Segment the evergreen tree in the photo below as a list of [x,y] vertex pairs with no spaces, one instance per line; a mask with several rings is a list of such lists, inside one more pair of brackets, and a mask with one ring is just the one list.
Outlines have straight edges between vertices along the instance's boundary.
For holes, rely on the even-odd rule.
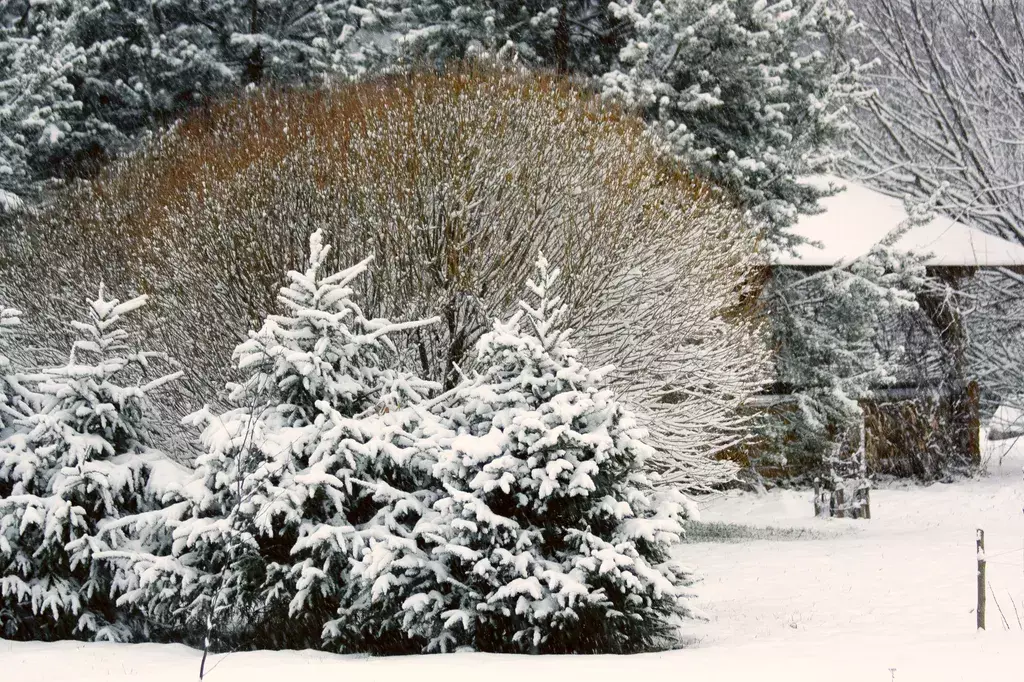
[[329,251],[318,230],[310,239],[310,263],[305,272],[288,272],[289,285],[280,290],[281,314],[267,316],[262,328],[234,350],[234,361],[246,380],[229,387],[230,410],[216,415],[205,409],[188,419],[204,427],[201,438],[206,452],[196,460],[196,477],[183,501],[168,506],[161,515],[144,515],[135,520],[139,534],[158,550],[131,555],[140,584],[126,599],[143,602],[154,619],[183,622],[189,628],[211,618],[217,631],[238,646],[319,647],[324,626],[344,603],[351,557],[360,555],[364,535],[376,533],[373,493],[363,484],[378,477],[375,454],[383,442],[381,416],[421,398],[437,387],[396,369],[395,349],[386,334],[426,324],[422,322],[397,324],[365,318],[352,297],[351,282],[366,270],[369,259],[335,274],[323,274]]
[[859,426],[863,414],[858,401],[870,397],[872,389],[891,384],[900,370],[902,357],[886,352],[884,330],[901,311],[917,308],[913,292],[923,284],[924,270],[918,258],[876,247],[871,253],[846,267],[832,268],[813,280],[801,273],[778,268],[765,300],[773,319],[774,342],[778,348],[777,376],[794,393],[799,411],[789,422],[793,430],[785,438],[803,456],[815,459],[831,448],[831,444]]
[[14,0],[0,9],[0,147],[0,208],[17,206],[36,189],[35,182],[54,177],[70,177],[93,170],[98,163],[129,149],[152,130],[171,123],[188,109],[251,84],[272,83],[295,84],[321,83],[327,78],[351,79],[364,71],[375,53],[374,43],[356,44],[354,37],[362,24],[374,24],[377,14],[354,0],[311,2],[304,0],[220,0],[198,3],[191,0],[52,0],[45,2]]
[[39,164],[76,132],[74,126],[81,113],[81,103],[75,99],[73,80],[76,71],[86,60],[85,50],[67,41],[75,16],[59,18],[26,8],[22,14],[15,13],[15,7],[9,6],[0,11],[0,137],[0,213],[17,209],[34,193],[35,183],[47,174]]
[[216,0],[198,9],[179,2],[179,15],[184,22],[215,27],[211,37],[219,50],[219,57],[242,85],[268,83],[309,83],[331,74],[342,77],[352,77],[362,70],[363,46],[357,46],[353,38],[364,19],[372,23],[374,16],[372,9],[363,9],[353,0],[328,0],[322,3],[302,0]]
[[[6,429],[14,426],[17,420],[27,415],[34,395],[23,387],[18,379],[11,375],[11,362],[4,352],[4,348],[0,346],[0,435]],[[0,306],[0,339],[12,335],[21,323],[21,313],[17,310]],[[0,496],[7,494],[2,482],[0,482]]]
[[97,298],[89,302],[90,321],[72,323],[79,335],[66,365],[45,370],[38,378],[39,409],[17,421],[0,444],[0,562],[0,633],[13,639],[55,639],[72,638],[127,640],[146,630],[136,614],[115,607],[118,585],[117,568],[96,560],[96,554],[124,545],[128,540],[117,522],[122,516],[141,512],[155,505],[167,475],[177,468],[152,446],[154,435],[150,425],[150,394],[180,374],[172,374],[144,383],[145,374],[157,354],[130,351],[128,333],[119,326],[122,317],[146,303],[145,295],[123,302],[105,299],[102,285]]
[[682,536],[686,507],[682,496],[656,496],[642,465],[651,452],[633,418],[601,384],[609,369],[591,370],[582,365],[559,323],[565,309],[552,291],[557,275],[542,256],[537,263],[537,279],[528,283],[533,299],[507,322],[497,322],[478,344],[481,373],[465,380],[432,409],[440,421],[422,420],[418,431],[420,451],[435,459],[438,497],[413,527],[416,544],[372,548],[356,570],[371,585],[386,627],[400,629],[430,650],[446,651],[464,646],[479,650],[554,653],[629,652],[669,646],[676,641],[675,618],[688,613],[682,594],[686,573],[668,557]]
[[847,468],[849,454],[863,445],[859,433],[864,415],[860,401],[872,397],[872,390],[908,380],[907,369],[915,359],[908,358],[902,337],[893,342],[893,331],[906,327],[906,316],[918,310],[918,294],[930,285],[924,265],[927,254],[903,253],[892,247],[911,228],[932,220],[937,194],[928,204],[907,207],[908,219],[864,256],[812,274],[781,267],[775,268],[763,299],[772,324],[773,344],[777,349],[776,381],[795,398],[796,410],[780,419],[769,420],[764,436],[772,443],[782,444],[782,463],[791,458],[797,465],[818,464],[829,489],[839,482],[836,470]]
[[602,76],[602,93],[642,109],[670,153],[692,170],[705,175],[730,191],[760,224],[770,228],[769,237],[784,245],[790,240],[783,229],[793,224],[800,213],[814,212],[821,191],[796,181],[799,177],[822,171],[836,159],[836,141],[848,126],[847,109],[868,93],[859,83],[860,64],[839,55],[839,48],[857,26],[845,0],[785,0],[770,3],[765,0],[637,0],[610,4],[610,10],[635,28],[620,54],[621,66]]
[[403,57],[441,62],[486,54],[512,54],[529,65],[587,74],[599,74],[613,67],[628,23],[609,12],[607,0],[531,0],[527,1],[493,0],[474,2],[463,0],[386,0],[383,5],[392,26],[399,30],[399,44]]

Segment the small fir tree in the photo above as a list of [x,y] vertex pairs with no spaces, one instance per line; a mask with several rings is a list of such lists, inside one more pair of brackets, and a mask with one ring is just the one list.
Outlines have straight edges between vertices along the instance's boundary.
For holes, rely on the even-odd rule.
[[[25,416],[31,408],[29,404],[33,398],[33,394],[22,386],[20,381],[11,374],[12,363],[5,353],[5,349],[0,345],[0,435],[7,429],[14,427],[17,420]],[[15,309],[0,307],[0,339],[12,336],[16,329],[21,323],[21,312]],[[0,480],[0,497],[7,493]]]
[[127,598],[146,601],[151,617],[205,627],[206,618],[211,616],[215,629],[235,646],[319,647],[325,624],[334,617],[346,597],[350,558],[359,555],[366,535],[375,533],[375,505],[371,490],[361,483],[376,479],[375,453],[382,440],[381,416],[418,400],[437,387],[396,369],[396,351],[386,334],[428,323],[418,322],[399,324],[366,318],[352,298],[351,282],[366,270],[369,259],[335,274],[323,274],[329,249],[318,230],[310,239],[310,263],[305,272],[289,272],[289,285],[280,290],[281,314],[268,316],[262,328],[234,350],[234,362],[247,378],[229,388],[230,410],[216,415],[205,409],[188,419],[204,427],[201,438],[206,452],[196,460],[196,477],[183,501],[168,506],[164,514],[138,518],[140,536],[163,538],[160,551],[132,555],[140,587]]
[[559,322],[566,309],[552,291],[557,275],[542,256],[537,263],[537,279],[528,284],[534,298],[507,322],[498,322],[478,343],[480,374],[464,381],[433,409],[439,421],[421,420],[419,449],[434,459],[439,497],[413,527],[416,546],[373,548],[357,569],[394,628],[399,628],[431,652],[467,647],[479,650],[554,653],[628,652],[661,648],[676,642],[675,619],[689,613],[684,600],[685,570],[669,559],[670,551],[682,538],[686,506],[683,497],[655,495],[643,466],[651,451],[634,419],[601,384],[609,369],[593,370],[583,367]]
[[167,472],[177,468],[152,446],[154,434],[150,424],[150,393],[179,376],[178,372],[144,383],[151,363],[160,354],[130,351],[128,333],[120,327],[121,318],[146,303],[145,295],[122,303],[106,299],[101,285],[97,299],[89,302],[90,322],[72,322],[79,335],[66,365],[45,370],[38,378],[39,409],[21,418],[0,443],[0,488],[6,493],[0,503],[0,631],[5,637],[17,639],[60,639],[69,638],[126,640],[146,631],[137,613],[116,609],[119,567],[95,560],[97,554],[128,543],[118,519],[153,507],[160,496]]

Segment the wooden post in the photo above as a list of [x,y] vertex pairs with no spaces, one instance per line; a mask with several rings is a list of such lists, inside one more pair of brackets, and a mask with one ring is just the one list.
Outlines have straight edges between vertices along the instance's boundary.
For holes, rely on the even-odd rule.
[[867,435],[866,414],[862,414],[860,429],[860,457],[859,468],[860,482],[859,484],[862,495],[860,500],[859,517],[865,519],[871,519],[870,504],[870,481],[868,477],[867,458]]
[[822,503],[821,490],[821,478],[816,476],[813,481],[814,487],[814,510],[816,518],[824,516],[824,511]]
[[968,382],[966,393],[967,406],[965,410],[966,414],[966,441],[971,464],[976,468],[981,466],[980,421],[980,390],[977,381]]
[[985,622],[986,594],[985,588],[986,582],[986,562],[984,552],[984,531],[978,528],[976,532],[977,574],[977,629],[986,629]]

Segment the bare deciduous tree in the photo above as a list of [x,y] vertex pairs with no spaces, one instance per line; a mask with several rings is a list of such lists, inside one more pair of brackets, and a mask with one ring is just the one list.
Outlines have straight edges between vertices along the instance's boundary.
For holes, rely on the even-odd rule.
[[[853,5],[864,26],[859,46],[862,58],[878,60],[869,77],[878,93],[862,108],[847,171],[891,193],[922,200],[942,188],[938,211],[1017,243],[1024,243],[1024,0],[859,0]],[[986,397],[998,403],[1024,394],[1024,327],[1019,302],[1024,294],[1024,278],[1010,271],[990,272],[966,282],[960,300],[969,333],[969,373],[982,383]]]

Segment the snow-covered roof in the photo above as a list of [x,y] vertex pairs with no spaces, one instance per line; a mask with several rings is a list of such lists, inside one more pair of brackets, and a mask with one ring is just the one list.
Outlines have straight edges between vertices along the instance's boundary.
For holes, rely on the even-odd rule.
[[[802,217],[791,230],[792,234],[820,243],[821,247],[806,243],[797,247],[795,253],[777,253],[774,262],[779,265],[800,266],[831,266],[840,261],[849,262],[867,253],[871,248],[904,222],[908,216],[902,200],[888,196],[858,183],[831,176],[814,176],[804,180],[809,184],[826,187],[829,183],[846,189],[820,201],[824,213]],[[896,244],[896,248],[931,255],[925,264],[949,267],[1001,267],[1024,266],[1024,246],[986,233],[976,228],[939,215],[926,224],[911,228]]]

